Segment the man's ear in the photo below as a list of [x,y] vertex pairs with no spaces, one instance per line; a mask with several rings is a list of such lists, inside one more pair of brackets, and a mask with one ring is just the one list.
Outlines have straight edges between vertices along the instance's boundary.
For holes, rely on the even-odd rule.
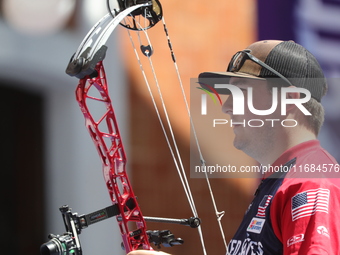
[[[299,92],[290,92],[286,93],[286,98],[291,99],[300,99],[301,97],[301,93]],[[297,107],[296,106],[295,104],[287,104],[286,106],[286,110],[287,112],[295,108],[293,107]]]

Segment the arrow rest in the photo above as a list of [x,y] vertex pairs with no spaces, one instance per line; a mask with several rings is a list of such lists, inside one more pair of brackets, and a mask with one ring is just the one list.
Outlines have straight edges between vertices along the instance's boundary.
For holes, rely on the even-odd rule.
[[171,247],[177,245],[181,245],[185,242],[180,238],[175,238],[173,234],[168,230],[155,230],[153,231],[149,230],[147,231],[146,231],[149,237],[149,241],[154,244],[159,249],[161,248],[161,244],[165,247]]

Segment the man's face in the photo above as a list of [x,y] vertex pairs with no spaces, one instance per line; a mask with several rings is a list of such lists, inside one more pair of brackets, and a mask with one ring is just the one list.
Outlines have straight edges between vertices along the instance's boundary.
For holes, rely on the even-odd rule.
[[[267,87],[267,81],[232,77],[230,80],[230,84],[237,86],[243,91],[244,97],[244,115],[233,115],[233,97],[231,94],[225,102],[222,108],[223,112],[229,114],[233,123],[237,123],[232,127],[235,135],[234,142],[234,146],[251,156],[256,158],[254,154],[265,153],[275,142],[277,132],[280,128],[280,127],[277,121],[272,128],[273,123],[265,119],[281,119],[279,105],[275,112],[269,115],[262,116],[253,114],[249,109],[247,104],[248,98],[248,88],[251,87],[253,91],[252,100],[254,108],[258,110],[267,110],[271,108],[273,101],[273,96]],[[260,123],[265,123],[260,127],[252,127],[249,125],[260,126]],[[250,122],[248,120],[256,120]]]

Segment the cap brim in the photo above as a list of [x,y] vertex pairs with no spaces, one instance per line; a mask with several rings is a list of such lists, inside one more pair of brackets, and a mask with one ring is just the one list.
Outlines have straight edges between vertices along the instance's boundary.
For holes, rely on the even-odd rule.
[[267,79],[248,74],[239,72],[204,72],[199,74],[198,81],[202,88],[206,89],[212,92],[211,87],[219,94],[230,94],[230,91],[227,89],[215,88],[215,84],[230,84],[229,81],[231,77],[235,77],[260,80],[265,80]]

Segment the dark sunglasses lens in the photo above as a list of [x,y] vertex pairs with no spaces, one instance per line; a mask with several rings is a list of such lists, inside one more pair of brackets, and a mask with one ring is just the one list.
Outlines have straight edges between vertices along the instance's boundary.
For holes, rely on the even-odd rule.
[[228,69],[227,71],[232,72],[236,72],[240,70],[244,62],[244,59],[246,55],[245,53],[241,51],[242,52],[237,52],[232,58],[229,64]]

